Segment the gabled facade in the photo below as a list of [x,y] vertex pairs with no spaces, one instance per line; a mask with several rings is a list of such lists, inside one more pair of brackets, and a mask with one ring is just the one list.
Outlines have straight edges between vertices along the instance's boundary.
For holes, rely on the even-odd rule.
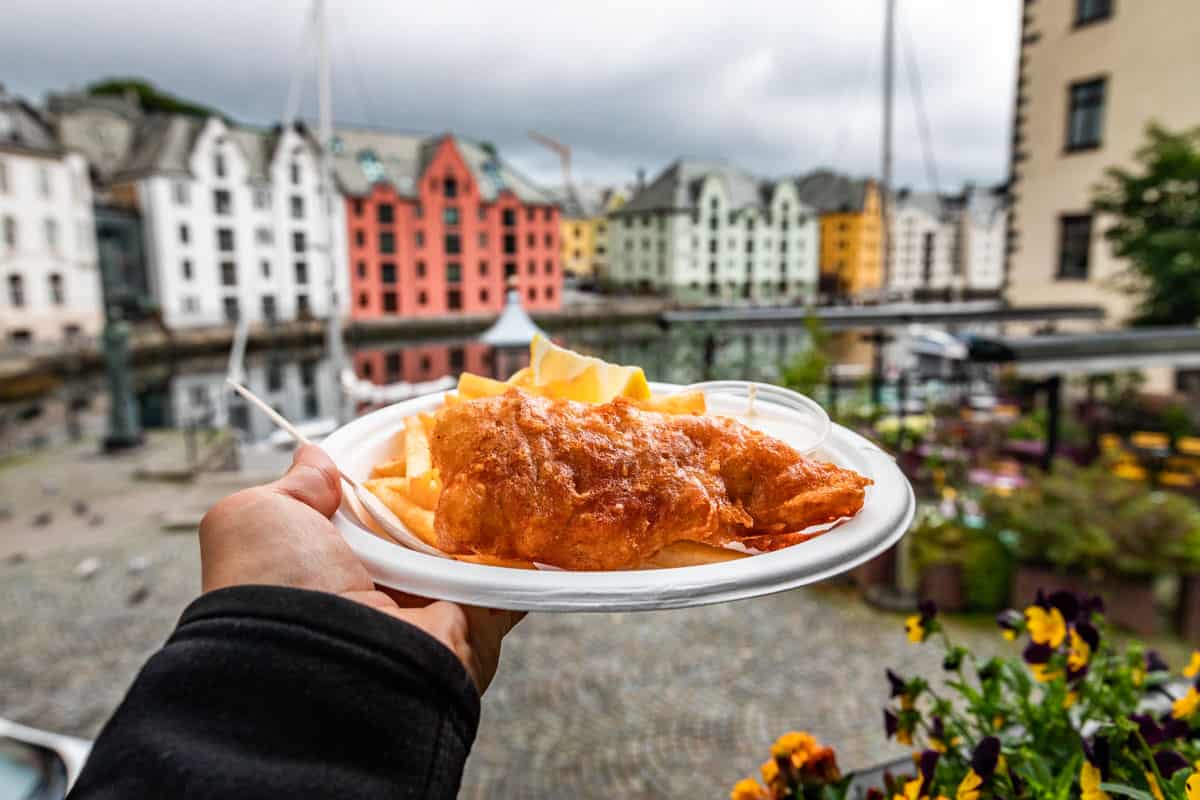
[[516,287],[527,310],[547,310],[560,308],[562,287],[560,256],[560,213],[552,198],[513,171],[488,149],[450,134],[432,138],[347,129],[338,133],[340,151],[334,165],[344,199],[348,250],[351,318],[367,320],[390,316],[431,316],[452,313],[493,313],[503,308],[506,286]]
[[35,108],[0,91],[0,282],[0,335],[4,346],[22,347],[97,335],[102,325],[103,313],[88,168],[83,156],[62,148],[49,122]]
[[817,221],[812,209],[800,201],[793,181],[766,182],[723,164],[683,160],[676,162],[609,216],[607,284],[618,289],[665,294],[683,302],[712,303],[739,300],[766,303],[808,302],[814,297],[817,281]]
[[563,192],[562,209],[562,260],[564,272],[578,278],[593,279],[605,274],[607,263],[607,227],[606,216],[624,205],[627,196],[622,192],[612,188],[598,189],[586,187],[571,187]]
[[822,293],[834,298],[870,299],[879,297],[883,289],[882,232],[881,206],[878,185],[873,179],[856,180],[825,170],[819,170],[801,177],[797,182],[800,198],[819,211],[821,240],[820,263]]

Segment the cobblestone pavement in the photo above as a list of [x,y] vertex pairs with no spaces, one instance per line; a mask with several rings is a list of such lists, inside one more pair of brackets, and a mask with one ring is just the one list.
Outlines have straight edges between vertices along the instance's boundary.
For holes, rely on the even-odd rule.
[[[904,752],[883,740],[880,709],[886,696],[885,667],[938,674],[940,660],[933,649],[908,644],[900,617],[871,610],[846,589],[821,587],[719,606],[648,614],[534,615],[523,621],[506,644],[500,674],[484,700],[482,726],[464,778],[463,798],[725,797],[732,782],[756,770],[774,737],[790,728],[807,728],[837,747],[844,768],[864,767]],[[0,559],[0,716],[67,733],[94,737],[145,659],[168,635],[182,609],[198,590],[198,557],[194,533],[163,533],[146,514],[123,530],[111,514],[100,529],[22,558]],[[179,502],[179,487],[138,488],[141,510]],[[956,636],[986,651],[1003,645],[992,630],[963,626]],[[96,573],[84,580],[73,573],[85,556],[100,560]],[[0,522],[0,543],[27,523],[23,516]],[[4,494],[14,485],[12,465],[0,469]]]

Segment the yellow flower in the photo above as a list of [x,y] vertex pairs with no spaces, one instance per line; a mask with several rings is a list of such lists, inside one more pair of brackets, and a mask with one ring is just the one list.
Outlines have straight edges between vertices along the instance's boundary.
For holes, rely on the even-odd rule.
[[921,643],[925,640],[926,632],[922,617],[919,615],[912,615],[906,619],[905,626],[908,639],[913,643]]
[[1067,659],[1068,667],[1071,672],[1077,672],[1086,667],[1090,660],[1091,654],[1091,647],[1087,641],[1081,637],[1075,629],[1070,630],[1070,647]]
[[1065,696],[1062,705],[1063,709],[1068,709],[1074,705],[1078,699],[1078,693],[1075,691],[1070,691]]
[[763,781],[767,786],[771,786],[775,782],[779,775],[779,768],[777,762],[773,759],[765,761],[762,765],[760,769]]
[[736,783],[730,794],[730,800],[768,800],[769,796],[763,788],[752,778],[746,778]]
[[1099,768],[1084,759],[1080,774],[1081,800],[1109,800],[1109,795],[1100,789],[1102,778]]
[[1011,642],[1016,640],[1017,636],[1017,632],[1015,629],[1005,628],[1002,631],[1002,635],[1007,641]]
[[1061,612],[1056,608],[1046,609],[1037,605],[1032,605],[1025,610],[1026,623],[1032,640],[1038,644],[1046,644],[1053,648],[1059,647],[1067,636],[1066,624]]
[[806,752],[816,747],[816,739],[808,733],[792,731],[784,734],[777,739],[771,749],[772,756],[778,758],[786,758],[799,751]]
[[983,779],[971,768],[957,788],[956,796],[956,800],[978,800]]
[[1188,692],[1185,696],[1174,701],[1172,707],[1172,716],[1177,719],[1184,719],[1192,716],[1200,705],[1200,695],[1194,686],[1188,688]]
[[1148,771],[1145,774],[1149,787],[1151,793],[1155,800],[1165,800],[1164,796],[1159,786],[1155,776],[1152,772]]
[[1135,668],[1131,670],[1131,681],[1135,687],[1139,687],[1143,684],[1145,676],[1145,671],[1140,668]]
[[1003,715],[998,714],[993,717],[992,723],[995,730],[999,730],[1003,728],[1005,724],[1005,719]]
[[921,800],[920,792],[923,784],[923,779],[919,777],[906,782],[902,794],[898,794],[894,795],[894,800]]
[[913,710],[915,703],[914,698],[906,693],[900,696],[901,709],[906,710]]
[[928,747],[936,752],[943,753],[947,752],[947,745],[940,739],[931,736],[928,740]]
[[1200,650],[1196,650],[1192,652],[1189,663],[1182,671],[1183,675],[1190,678],[1194,678],[1200,675]]
[[1062,674],[1058,671],[1051,668],[1049,664],[1030,664],[1029,668],[1035,679],[1041,682],[1048,682],[1054,680]]
[[1185,792],[1186,800],[1200,800],[1200,772],[1193,772],[1188,778],[1185,784]]
[[900,745],[911,746],[913,742],[911,732],[907,729],[903,728],[899,728],[896,733],[896,740]]

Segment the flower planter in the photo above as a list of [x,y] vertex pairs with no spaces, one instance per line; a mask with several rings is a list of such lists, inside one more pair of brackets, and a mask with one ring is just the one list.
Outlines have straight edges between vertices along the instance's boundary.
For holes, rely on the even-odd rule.
[[1181,582],[1177,609],[1178,621],[1178,633],[1185,641],[1192,642],[1200,641],[1200,574],[1190,574],[1182,577]]
[[851,570],[851,576],[858,588],[863,591],[876,586],[882,586],[891,587],[895,585],[897,568],[897,548],[894,546],[872,559]]
[[954,563],[928,565],[922,570],[919,581],[919,595],[921,599],[933,601],[942,611],[954,612],[963,610],[966,606],[962,566]]
[[[1109,621],[1142,636],[1152,636],[1162,631],[1156,607],[1152,581],[1148,578],[1112,577],[1097,581],[1082,575],[1059,573],[1048,567],[1022,564],[1014,572],[1011,600],[1015,608],[1022,609],[1033,601],[1039,588],[1047,594],[1060,590],[1070,591],[1077,594],[1098,595],[1104,600],[1105,615]],[[1200,601],[1196,602],[1200,611]]]

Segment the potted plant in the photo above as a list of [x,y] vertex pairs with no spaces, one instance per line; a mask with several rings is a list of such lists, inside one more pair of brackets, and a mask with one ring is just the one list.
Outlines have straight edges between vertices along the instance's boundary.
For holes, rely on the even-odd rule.
[[994,612],[1008,605],[1012,556],[982,515],[977,501],[971,497],[964,498],[952,490],[946,490],[942,504],[921,509],[909,535],[911,562],[918,579],[919,595],[948,611],[964,610]]

